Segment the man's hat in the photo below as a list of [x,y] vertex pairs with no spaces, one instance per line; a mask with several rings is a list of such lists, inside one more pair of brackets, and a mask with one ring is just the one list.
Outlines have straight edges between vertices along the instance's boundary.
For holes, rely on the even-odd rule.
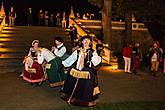
[[81,42],[85,39],[89,39],[91,42],[92,40],[91,36],[87,35],[82,37],[81,38],[80,40]]
[[56,40],[63,43],[63,39],[60,37],[55,37],[55,41]]

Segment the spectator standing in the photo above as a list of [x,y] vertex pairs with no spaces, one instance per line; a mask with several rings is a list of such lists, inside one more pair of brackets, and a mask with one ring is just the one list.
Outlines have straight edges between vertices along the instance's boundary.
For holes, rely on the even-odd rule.
[[[104,50],[104,47],[101,41],[102,40],[98,40],[98,41],[96,45],[96,51],[98,55],[102,58],[103,55],[104,57],[104,53],[105,55],[103,48]],[[101,66],[102,64],[102,60],[101,63],[98,65]]]
[[165,56],[164,59],[164,65],[163,72],[165,75]]
[[163,52],[164,54],[162,47],[161,49],[159,41],[156,41],[158,45],[158,47],[162,55],[162,59],[160,59],[158,70],[160,69],[161,73],[163,70]]
[[135,45],[132,50],[132,54],[133,64],[133,73],[136,74],[137,72],[138,67],[139,68],[140,63],[142,60],[142,53],[140,49],[140,44],[139,43],[135,43]]
[[56,26],[59,27],[61,26],[61,20],[60,13],[57,13],[56,18]]
[[73,23],[72,26],[70,28],[71,32],[70,30],[71,43],[73,46],[74,44],[74,42],[77,38],[77,29]]
[[130,43],[126,43],[128,44],[124,47],[123,52],[123,56],[125,64],[124,69],[126,73],[131,73],[131,63],[132,51],[132,47]]
[[40,9],[38,16],[38,25],[41,25],[39,26],[43,25],[44,15],[43,11],[41,10]]
[[53,27],[54,25],[54,15],[52,13],[50,16],[50,26]]
[[32,12],[32,8],[28,8],[27,17],[27,25],[30,26],[33,24],[33,17]]
[[150,59],[151,63],[151,76],[152,74],[155,78],[156,76],[156,74],[158,70],[159,64],[159,63],[162,59],[162,54],[160,49],[156,41],[155,43],[154,41],[153,46],[153,47],[149,49],[149,55],[148,55]]
[[45,11],[44,20],[45,26],[48,26],[49,24],[49,18],[48,11]]
[[14,12],[14,8],[12,6],[11,9],[9,13],[9,26],[14,26],[14,22],[16,21],[14,21],[16,17],[16,13]]

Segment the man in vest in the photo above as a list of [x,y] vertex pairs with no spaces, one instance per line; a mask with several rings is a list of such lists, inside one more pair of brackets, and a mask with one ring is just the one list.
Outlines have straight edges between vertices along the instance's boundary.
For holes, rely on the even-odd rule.
[[12,6],[11,9],[9,13],[9,26],[14,26],[14,21],[16,17],[16,12],[15,14],[14,10]]
[[53,45],[51,50],[55,55],[56,56],[61,58],[61,60],[65,60],[67,57],[68,56],[66,52],[66,48],[63,43],[63,39],[60,37],[56,37],[55,40],[55,45],[54,47]]

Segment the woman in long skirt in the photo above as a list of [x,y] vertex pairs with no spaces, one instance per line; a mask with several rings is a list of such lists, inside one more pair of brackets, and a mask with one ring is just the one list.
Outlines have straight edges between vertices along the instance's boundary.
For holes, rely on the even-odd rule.
[[41,64],[45,61],[47,62],[46,67],[46,74],[47,72],[50,87],[56,87],[64,85],[64,82],[66,74],[65,75],[64,69],[62,65],[62,61],[60,57],[55,56],[52,52],[45,48],[40,48],[38,54],[37,59],[38,57],[38,63]]
[[39,42],[38,40],[34,40],[32,43],[32,46],[29,51],[28,56],[25,57],[24,62],[24,66],[23,79],[28,82],[32,84],[36,83],[37,84],[38,84],[43,81],[45,80],[43,66],[42,68],[42,64],[38,64],[37,57],[37,51],[39,47],[38,48]]
[[98,65],[101,61],[101,57],[92,49],[92,40],[90,36],[84,36],[83,38],[82,36],[81,43],[82,43],[79,49],[73,52],[66,60],[62,62],[65,67],[70,67],[70,69],[68,70],[64,85],[61,96],[61,98],[67,102],[69,104],[81,106],[95,106],[99,95],[100,94],[100,90],[98,86],[97,73],[95,69],[94,70],[94,66]]

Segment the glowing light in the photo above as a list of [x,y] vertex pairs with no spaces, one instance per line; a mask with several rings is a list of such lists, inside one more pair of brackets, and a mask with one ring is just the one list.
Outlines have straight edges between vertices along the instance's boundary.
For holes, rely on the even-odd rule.
[[93,37],[94,37],[96,36],[92,33],[92,34],[89,35]]
[[74,21],[79,22],[79,20],[76,20]]
[[7,48],[0,48],[0,52],[11,52],[11,49]]
[[0,38],[0,41],[4,42],[7,41],[12,41],[12,39],[10,38]]
[[5,37],[10,37],[12,35],[8,34],[3,34],[0,36]]
[[0,43],[0,49],[3,45],[4,47],[4,43]]
[[[9,29],[10,30],[15,28],[13,27],[3,27],[3,29]],[[7,23],[7,25],[8,25],[8,24]]]
[[106,44],[104,45],[107,47],[110,45]]
[[83,23],[79,22],[77,24],[81,25]]
[[85,28],[84,24],[82,27],[81,25],[81,27]]
[[8,54],[2,54],[1,52],[0,57],[1,58],[10,58],[12,57]]
[[109,67],[113,70],[117,70],[118,68],[118,64],[116,64]]
[[2,33],[6,34],[13,33],[13,31],[3,30]]
[[102,70],[112,72],[116,73],[120,73],[123,72],[124,74],[124,70],[122,69],[112,69],[112,66],[105,66],[100,69]]

